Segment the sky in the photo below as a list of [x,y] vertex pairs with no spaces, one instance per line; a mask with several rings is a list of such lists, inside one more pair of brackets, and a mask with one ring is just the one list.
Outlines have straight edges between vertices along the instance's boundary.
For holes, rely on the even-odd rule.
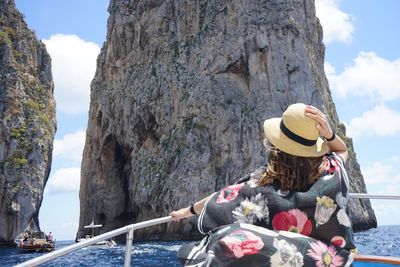
[[[368,193],[400,195],[400,174],[395,170],[400,164],[400,55],[400,38],[397,27],[400,23],[400,19],[397,14],[400,9],[400,0],[316,0],[316,10],[324,31],[324,42],[326,46],[325,69],[340,121],[346,125],[348,136],[352,138],[358,161],[367,186]],[[15,0],[17,7],[24,15],[28,25],[45,44],[52,59],[55,98],[57,103],[57,132],[55,136],[52,167],[39,215],[41,228],[45,231],[52,231],[58,240],[74,240],[79,222],[79,191],[80,171],[89,107],[90,83],[94,76],[96,67],[96,59],[106,37],[106,31],[108,0],[70,0],[66,1],[42,0]],[[378,225],[387,225],[400,224],[400,201],[391,200],[372,200],[372,205],[378,220]]]

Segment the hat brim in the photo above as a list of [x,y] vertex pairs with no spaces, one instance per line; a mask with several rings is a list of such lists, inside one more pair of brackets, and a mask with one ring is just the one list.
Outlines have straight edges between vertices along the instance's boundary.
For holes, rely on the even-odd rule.
[[276,147],[282,151],[292,155],[304,157],[318,157],[322,156],[330,150],[326,141],[319,137],[317,140],[315,145],[311,146],[306,146],[296,142],[286,136],[280,129],[280,125],[282,118],[272,118],[265,121],[263,125],[266,138]]

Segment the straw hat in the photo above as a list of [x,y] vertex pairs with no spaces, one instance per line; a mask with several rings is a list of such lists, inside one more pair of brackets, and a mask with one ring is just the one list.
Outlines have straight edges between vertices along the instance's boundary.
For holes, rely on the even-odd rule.
[[281,118],[272,118],[265,121],[263,125],[266,138],[276,147],[282,151],[292,155],[306,157],[318,157],[327,153],[329,149],[326,141],[319,136],[319,131],[316,127],[317,122],[313,119],[309,118],[305,114],[306,105],[301,103],[297,103],[289,106],[283,114]]

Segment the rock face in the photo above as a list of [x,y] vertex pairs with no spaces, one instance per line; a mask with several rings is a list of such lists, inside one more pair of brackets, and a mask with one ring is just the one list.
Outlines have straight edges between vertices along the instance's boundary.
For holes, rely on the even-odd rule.
[[[314,2],[310,0],[236,0],[232,1],[208,0],[112,0],[109,7],[108,35],[98,60],[97,72],[92,83],[89,122],[82,166],[80,197],[80,231],[93,220],[104,225],[103,232],[131,223],[168,215],[174,209],[185,207],[219,189],[266,162],[262,144],[263,137],[262,122],[267,118],[280,116],[287,106],[295,102],[311,103],[323,109],[342,132],[324,72],[324,46],[322,42],[322,29],[315,15]],[[195,225],[193,220],[150,228],[135,234],[136,237],[158,238],[193,237]],[[358,228],[376,227],[376,220],[369,201],[353,201],[353,220]],[[352,178],[352,192],[365,192],[365,185],[353,152],[349,167]],[[351,140],[347,140],[351,149]]]
[[55,129],[55,102],[53,96],[53,84],[51,70],[51,60],[44,46],[27,27],[20,12],[16,9],[14,0],[0,0],[0,115],[1,119],[0,136],[0,243],[12,242],[17,234],[27,229],[39,229],[38,213],[41,205],[43,192],[50,170]]

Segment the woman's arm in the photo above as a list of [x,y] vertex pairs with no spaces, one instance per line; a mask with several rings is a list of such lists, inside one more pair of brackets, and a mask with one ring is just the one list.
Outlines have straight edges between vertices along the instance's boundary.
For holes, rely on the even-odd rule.
[[335,137],[332,141],[328,141],[328,144],[330,151],[334,152],[342,158],[344,162],[346,162],[348,157],[348,153],[346,144],[344,142],[339,136],[335,135]]
[[333,132],[331,128],[327,118],[325,114],[323,114],[320,110],[313,106],[308,105],[305,111],[307,116],[317,121],[318,122],[316,126],[320,132],[320,135],[324,137],[328,140],[328,146],[331,152],[335,152],[338,156],[339,154],[345,163],[348,157],[347,147],[343,140]]
[[[175,220],[173,221],[179,222],[181,219],[190,217],[194,215],[194,214],[191,213],[190,208],[192,207],[188,206],[190,207],[183,208],[179,210],[171,212],[170,215]],[[205,198],[195,203],[194,202],[193,209],[196,214],[199,214],[203,208],[205,204],[211,196],[209,196]]]

